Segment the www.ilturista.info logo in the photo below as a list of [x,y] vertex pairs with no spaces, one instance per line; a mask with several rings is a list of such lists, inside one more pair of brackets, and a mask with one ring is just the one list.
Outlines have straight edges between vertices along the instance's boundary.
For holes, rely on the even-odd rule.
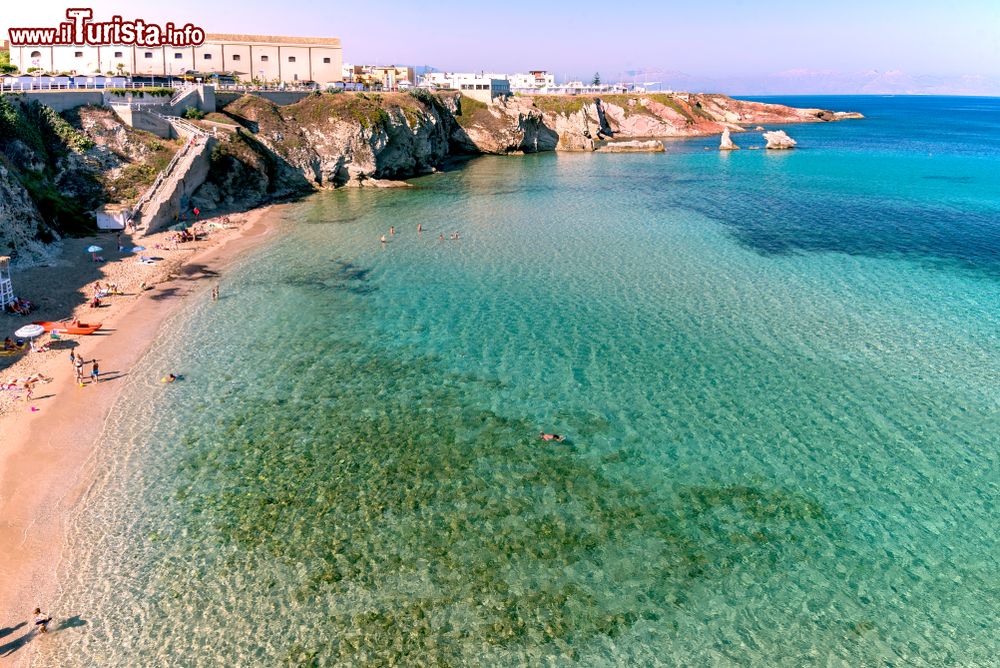
[[93,10],[88,8],[68,8],[65,13],[68,20],[53,28],[9,28],[11,46],[60,45],[133,45],[150,47],[165,46],[184,47],[201,45],[205,39],[205,30],[189,23],[182,26],[169,22],[162,26],[139,19],[128,21],[117,15],[107,22],[92,22]]

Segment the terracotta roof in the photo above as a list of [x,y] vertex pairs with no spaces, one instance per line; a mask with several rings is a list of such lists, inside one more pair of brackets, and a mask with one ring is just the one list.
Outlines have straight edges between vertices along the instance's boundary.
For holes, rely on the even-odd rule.
[[341,39],[333,37],[299,37],[264,35],[208,33],[205,38],[205,42],[227,42],[261,44],[276,44],[307,45],[341,47]]

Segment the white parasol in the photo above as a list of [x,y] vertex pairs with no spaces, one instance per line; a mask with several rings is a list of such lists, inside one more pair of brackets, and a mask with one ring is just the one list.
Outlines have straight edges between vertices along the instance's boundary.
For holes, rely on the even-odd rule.
[[22,327],[14,332],[15,337],[20,338],[25,338],[29,339],[34,338],[44,333],[45,329],[43,326],[35,324],[30,324]]

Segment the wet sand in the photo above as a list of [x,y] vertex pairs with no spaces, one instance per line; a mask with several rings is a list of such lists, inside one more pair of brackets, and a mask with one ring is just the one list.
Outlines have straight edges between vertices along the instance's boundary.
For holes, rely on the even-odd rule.
[[[51,377],[52,382],[36,384],[32,402],[3,391],[0,420],[0,664],[30,665],[34,643],[57,642],[58,632],[42,636],[34,632],[31,613],[37,606],[55,616],[49,630],[58,631],[61,623],[75,624],[87,619],[87,610],[48,610],[48,604],[57,590],[56,573],[69,511],[92,482],[85,476],[85,464],[96,445],[106,419],[120,393],[121,379],[149,348],[162,322],[193,292],[206,294],[221,270],[229,261],[265,240],[274,231],[274,206],[230,217],[238,227],[214,232],[204,241],[180,245],[177,250],[153,249],[155,243],[165,244],[166,236],[146,237],[140,242],[151,249],[143,254],[165,257],[156,267],[141,266],[133,260],[94,265],[83,252],[75,255],[80,259],[14,274],[15,287],[28,298],[38,298],[44,309],[28,318],[2,316],[1,322],[13,330],[35,319],[50,319],[46,312],[67,311],[67,300],[82,304],[75,310],[80,319],[104,322],[102,332],[91,336],[68,337],[49,353],[30,353],[0,374],[4,381],[38,372]],[[104,277],[98,280],[115,282],[127,294],[110,298],[110,308],[88,309],[81,293],[81,271],[85,277],[99,266]],[[102,382],[89,383],[90,364],[85,365],[86,386],[77,387],[68,354],[71,345],[85,360],[99,359]],[[72,240],[72,250],[65,247],[61,257],[90,245],[94,239]],[[67,287],[46,292],[27,287],[42,281]],[[146,291],[138,290],[141,280],[156,286]],[[92,296],[88,283],[85,296]]]

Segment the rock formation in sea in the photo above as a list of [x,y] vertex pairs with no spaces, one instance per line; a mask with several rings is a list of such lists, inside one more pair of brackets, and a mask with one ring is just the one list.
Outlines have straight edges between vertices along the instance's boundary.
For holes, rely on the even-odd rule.
[[646,152],[664,152],[665,150],[663,143],[657,140],[652,140],[644,141],[634,140],[632,141],[617,141],[608,143],[598,148],[596,152],[607,153]]
[[726,128],[723,132],[721,138],[720,146],[720,150],[739,150],[740,147],[738,146],[732,141],[729,128]]
[[798,142],[788,136],[786,132],[782,130],[774,131],[763,133],[763,137],[767,142],[765,149],[780,150],[784,150],[794,148]]

